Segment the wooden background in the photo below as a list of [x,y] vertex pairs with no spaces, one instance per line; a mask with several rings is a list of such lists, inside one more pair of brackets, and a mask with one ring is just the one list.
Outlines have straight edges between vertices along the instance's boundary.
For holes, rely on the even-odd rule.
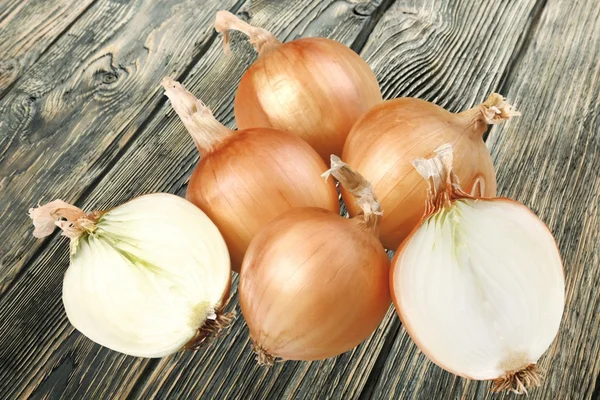
[[[344,0],[219,0],[0,0],[0,399],[200,398],[207,399],[509,399],[515,395],[491,395],[488,382],[467,381],[445,372],[428,361],[411,342],[392,309],[379,329],[354,351],[323,362],[283,362],[268,370],[255,365],[244,320],[238,317],[228,335],[206,350],[150,360],[125,356],[100,347],[76,332],[68,323],[61,302],[61,281],[68,264],[68,242],[57,233],[44,240],[33,239],[27,209],[38,202],[61,198],[87,210],[111,207],[142,193],[164,191],[182,195],[198,157],[192,141],[167,102],[159,83],[164,74],[180,80],[212,108],[218,119],[233,127],[232,101],[237,82],[256,54],[240,35],[233,34],[232,56],[223,56],[220,39],[212,28],[215,11],[226,8],[286,41],[305,36],[325,36],[343,42],[362,55],[376,72],[385,97],[418,96],[459,112],[484,100],[490,92],[497,91],[508,97],[524,115],[491,130],[486,138],[498,171],[499,193],[526,203],[547,223],[556,237],[564,259],[567,282],[567,304],[558,338],[540,362],[547,376],[543,386],[530,392],[529,399],[600,399],[600,7],[597,0]],[[238,307],[234,289],[230,308]]]

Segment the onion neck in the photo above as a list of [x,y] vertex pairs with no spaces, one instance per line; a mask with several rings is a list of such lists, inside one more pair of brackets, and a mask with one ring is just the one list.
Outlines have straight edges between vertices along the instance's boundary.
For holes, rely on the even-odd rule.
[[500,123],[510,119],[512,117],[522,115],[517,111],[498,93],[492,93],[485,102],[463,112],[456,114],[459,119],[467,126],[473,128],[466,131],[474,138],[481,139],[486,131],[488,125]]
[[322,175],[326,180],[331,174],[339,181],[341,185],[355,197],[357,203],[362,210],[362,213],[352,218],[377,238],[379,234],[379,226],[382,214],[380,204],[375,195],[372,185],[361,175],[346,164],[337,156],[331,154],[331,168]]
[[248,41],[252,44],[259,55],[272,48],[276,47],[282,43],[271,33],[263,28],[255,27],[243,21],[230,12],[225,10],[217,11],[215,22],[215,30],[220,33],[224,33],[224,50],[227,55],[230,51],[229,44],[229,30],[235,30],[243,33],[248,37]]
[[448,144],[444,144],[433,151],[437,154],[433,157],[428,159],[419,158],[411,162],[417,171],[427,182],[429,186],[427,193],[425,216],[426,217],[446,207],[449,207],[456,198],[471,197],[462,191],[459,185],[458,180],[453,170],[453,152],[452,145]]
[[42,238],[51,234],[57,226],[63,231],[63,235],[75,240],[85,233],[93,233],[96,229],[96,223],[101,215],[100,211],[87,214],[77,207],[60,200],[55,200],[47,204],[29,209],[29,215],[33,222],[35,228],[33,234],[36,238]]
[[198,150],[202,156],[214,150],[221,143],[236,132],[229,129],[215,119],[210,109],[178,82],[169,77],[164,77],[161,83],[165,90],[165,93],[171,102],[172,106],[184,124],[194,141]]

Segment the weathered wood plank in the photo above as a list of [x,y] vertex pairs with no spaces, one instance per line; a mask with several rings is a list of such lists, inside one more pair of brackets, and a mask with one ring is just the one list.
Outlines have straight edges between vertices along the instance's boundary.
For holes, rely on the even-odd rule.
[[[1,212],[2,228],[0,250],[3,258],[2,277],[5,285],[41,244],[31,239],[31,229],[26,212],[28,207],[42,198],[64,197],[70,200],[77,197],[110,166],[115,155],[122,151],[127,142],[158,105],[164,104],[164,97],[158,84],[165,73],[177,77],[184,75],[216,37],[212,25],[216,10],[239,5],[234,1],[208,1],[200,8],[195,1],[144,1],[120,2],[98,0],[16,85],[0,104],[3,123],[0,128]],[[40,260],[41,269],[32,268],[22,276],[24,284],[2,298],[0,322],[0,398],[14,398],[42,393],[59,396],[68,386],[71,393],[90,395],[106,392],[113,394],[126,393],[136,381],[129,374],[139,374],[148,360],[118,360],[110,365],[120,371],[109,380],[102,352],[98,354],[89,341],[81,340],[66,323],[60,299],[61,277],[67,264],[64,242],[58,256],[49,263],[47,257]],[[100,385],[91,385],[99,379],[107,381]],[[60,242],[57,236],[44,243]],[[32,285],[44,292],[30,291]]]
[[412,96],[426,99],[454,111],[461,111],[483,101],[491,91],[495,90],[513,55],[520,45],[520,40],[530,24],[535,4],[533,0],[510,3],[498,0],[484,3],[474,0],[455,2],[436,0],[397,0],[380,22],[366,44],[362,54],[373,68],[378,78],[385,98]]
[[[517,105],[523,116],[492,130],[488,140],[498,171],[499,193],[517,199],[530,207],[547,223],[557,239],[564,261],[567,283],[567,304],[558,338],[540,362],[547,375],[543,386],[530,392],[529,399],[591,399],[600,369],[600,249],[598,245],[600,238],[600,121],[597,111],[600,107],[600,21],[600,11],[595,0],[584,1],[548,0],[503,86],[503,93]],[[488,382],[467,381],[445,372],[425,359],[402,328],[397,337],[373,393],[373,398],[436,399],[505,399],[518,397],[510,394],[491,395]],[[492,14],[488,21],[503,27],[512,24],[516,18],[509,12]],[[507,39],[500,29],[481,27],[480,36]],[[460,98],[465,89],[456,81],[457,88],[452,90]],[[492,7],[485,6],[485,11],[499,10],[497,1]],[[498,85],[498,79],[492,79],[490,89]],[[480,52],[472,52],[478,59]]]
[[58,38],[95,0],[55,0],[31,2],[27,2],[20,0],[9,0],[0,3],[0,99],[4,96],[12,84],[16,82]]
[[[247,345],[247,333],[242,322],[237,321],[232,333],[207,351],[193,355],[182,354],[157,362],[112,356],[73,332],[65,322],[60,299],[60,279],[67,262],[64,242],[54,238],[44,256],[31,267],[1,304],[10,318],[2,326],[0,338],[10,326],[9,339],[1,341],[0,366],[18,370],[24,357],[42,369],[36,373],[41,385],[32,384],[22,393],[37,396],[73,395],[74,399],[90,393],[94,399],[105,393],[120,397],[131,391],[139,395],[180,397],[192,393],[219,394],[230,397],[244,393],[239,385],[257,398],[267,395],[284,397],[307,393],[307,398],[337,394],[337,390],[347,384],[354,386],[354,390],[345,392],[346,398],[355,398],[364,384],[361,368],[371,369],[380,344],[365,354],[360,349],[348,358],[344,356],[321,363],[284,363],[267,372],[255,367]],[[155,190],[164,190],[181,193],[191,168],[197,159],[191,143],[173,115],[165,120],[163,107],[135,143],[84,204],[91,205],[113,205],[138,193]],[[399,78],[407,79],[388,92],[387,97],[418,93],[423,82],[445,82],[453,72],[466,70],[471,64],[491,68],[492,76],[484,76],[484,83],[470,78],[467,89],[455,82],[442,92],[423,91],[420,95],[456,109],[471,105],[485,97],[487,90],[497,86],[511,53],[493,55],[497,49],[485,49],[492,39],[480,40],[489,61],[485,57],[448,67],[449,74],[442,75],[439,69],[429,72],[424,80],[409,70]],[[485,387],[458,380],[447,374],[423,380],[418,378],[426,373],[422,357],[397,357],[405,351],[416,355],[416,349],[402,332],[393,344],[392,358],[398,361],[392,369],[386,364],[381,376],[394,378],[407,368],[417,373],[401,379],[402,390],[393,392],[382,391],[380,383],[372,394],[419,398],[423,385],[433,385],[431,398],[458,397],[464,388],[471,390],[464,394],[485,394]],[[205,70],[194,70],[186,83],[195,91],[210,94],[205,98],[221,119],[231,121],[232,70],[239,71],[233,61],[226,59],[210,67],[216,69],[223,68],[221,81],[208,82],[202,79]],[[516,47],[516,32],[529,22],[527,15],[529,4],[516,14],[510,14],[503,27],[518,22],[506,36],[501,35],[502,30],[490,30],[503,38],[509,37],[509,47]],[[402,59],[402,53],[412,50],[419,55],[419,44],[413,43],[419,37],[413,32],[414,36],[406,36],[395,42],[401,49],[380,54],[388,60]],[[457,40],[457,28],[450,22],[445,22],[455,27],[437,26],[438,35],[426,40]],[[5,353],[4,345],[13,342],[16,349],[25,343],[35,351],[30,354]],[[149,160],[160,160],[166,171],[134,171],[130,169],[151,168]],[[133,382],[144,367],[152,380],[134,386]],[[396,317],[389,316],[382,327],[395,333],[398,326]],[[461,51],[477,49],[476,42],[458,43],[466,48]],[[592,265],[598,265],[598,252],[591,247]],[[598,313],[598,307],[586,311],[591,321]],[[2,381],[12,384],[8,379],[8,370],[0,370]],[[358,385],[341,381],[355,379],[357,374],[363,381]],[[495,26],[494,21],[486,21],[480,32]],[[387,69],[382,61],[377,71],[380,78]],[[378,44],[371,41],[366,53],[378,54],[372,47]],[[467,97],[450,97],[454,89]],[[453,10],[451,15],[468,16],[466,12]],[[402,25],[399,29],[404,35],[412,29]],[[498,10],[498,4],[493,4],[486,12]],[[589,209],[590,215],[597,214],[597,206]],[[236,55],[249,63],[246,53]],[[344,379],[340,371],[345,367],[349,369]],[[291,36],[297,28],[286,26]],[[597,349],[589,360],[598,360]],[[355,361],[361,357],[369,358],[366,366],[363,360]],[[395,18],[395,22],[403,23],[404,19]],[[277,24],[279,17],[269,22]],[[598,192],[598,186],[588,188]],[[132,161],[132,153],[139,156]],[[24,308],[16,312],[17,305]],[[208,66],[201,62],[202,69]]]
[[[235,381],[235,393],[283,393],[299,386],[312,389],[312,397],[341,388],[352,397],[356,396],[367,375],[383,339],[382,332],[378,332],[372,340],[352,354],[324,363],[289,363],[278,365],[272,372],[257,367],[247,343],[247,333],[242,318],[238,319],[231,334],[206,351],[173,356],[157,362],[126,357],[99,347],[75,332],[66,321],[60,300],[60,284],[67,262],[64,238],[53,237],[48,248],[16,284],[1,303],[9,330],[0,336],[0,345],[11,347],[1,359],[13,360],[10,366],[32,376],[16,381],[7,393],[13,395],[24,393],[47,394],[51,387],[52,393],[74,398],[89,396],[91,389],[108,396],[131,392],[140,396],[198,396],[202,391],[228,393],[228,382]],[[160,108],[124,155],[84,202],[83,207],[97,206],[102,208],[117,204],[137,194],[160,190],[182,193],[188,177],[198,158],[196,149],[169,105]],[[250,11],[254,22],[274,30],[282,40],[309,34],[329,34],[348,44],[363,39],[363,28],[368,28],[379,9],[362,9],[363,15],[353,15],[354,5],[331,1],[306,0],[285,4],[274,2],[253,2]],[[218,118],[231,124],[233,120],[232,105],[234,90],[242,74],[255,57],[255,52],[236,34],[237,41],[230,57],[223,56],[220,42],[216,43],[190,74],[185,84],[213,108]],[[247,375],[234,371],[233,359],[248,365]],[[133,373],[139,376],[151,376],[151,381],[134,385]],[[45,299],[44,303],[27,306],[31,298]],[[329,380],[340,382],[337,386],[324,384]],[[204,373],[199,378],[200,365],[205,365]],[[8,383],[9,372],[0,378]],[[284,379],[296,386],[281,385]],[[119,376],[110,374],[118,368]],[[88,387],[93,383],[96,389]]]
[[[359,359],[358,354],[347,359],[348,355],[321,363],[285,363],[268,372],[256,367],[247,344],[247,335],[242,321],[238,320],[229,336],[220,341],[218,346],[206,353],[186,354],[160,361],[152,373],[148,384],[136,386],[135,393],[159,397],[200,391],[211,396],[234,396],[243,394],[249,397],[295,395],[300,393],[308,399],[327,395],[351,398],[357,397],[375,360],[378,351],[383,345],[383,338],[379,333],[357,350],[365,359]],[[161,183],[160,188],[180,192],[189,173],[189,166],[195,164],[196,156],[189,140],[182,147],[174,148],[175,143],[169,133],[170,122],[157,117],[148,127],[151,132],[162,132],[161,137],[135,150],[139,156],[123,157],[119,164],[124,166],[114,169],[116,175],[111,174],[105,179],[118,187],[135,185],[137,193],[153,190],[156,186],[156,181],[167,181],[166,186]],[[232,94],[231,80],[217,79],[201,65],[204,78],[216,91],[203,92],[202,96],[209,105],[222,104],[222,90],[229,89],[228,96]],[[174,165],[166,171],[145,171],[147,178],[137,179],[138,173],[132,175],[131,171],[142,165],[146,159],[154,159],[157,153],[173,162],[164,160],[163,165]],[[98,195],[98,202],[118,202],[120,194],[112,192],[116,199],[103,193]],[[231,77],[232,71],[226,65],[219,64],[215,69],[220,76]],[[397,318],[390,316],[382,327],[397,330]],[[196,77],[193,73],[187,83],[191,89],[199,93],[200,84],[195,85]],[[521,11],[522,24],[518,27],[524,29],[527,23],[526,17],[530,10],[526,8]],[[216,106],[217,116],[224,117],[221,106]],[[184,167],[177,159],[186,153]],[[484,98],[487,93],[483,93],[468,104]],[[227,105],[226,118],[231,118],[231,109]],[[371,346],[367,353],[361,353],[366,346]],[[336,385],[325,385],[327,381],[334,381]],[[500,76],[503,70],[499,67],[496,76]],[[243,369],[245,374],[240,375],[238,368]],[[489,61],[495,65],[498,60],[494,59]],[[211,96],[217,96],[216,100],[211,100]],[[511,57],[508,51],[506,61]],[[88,202],[94,203],[93,196]]]
[[45,241],[36,241],[31,235],[24,210],[39,201],[61,196],[67,201],[75,199],[109,167],[114,156],[122,151],[131,137],[157,106],[165,102],[157,83],[164,74],[171,74],[175,77],[182,75],[215,37],[211,24],[216,10],[233,6],[237,0],[210,0],[199,7],[196,0],[151,0],[119,1],[99,0],[62,36],[20,80],[0,103],[0,193],[0,219],[3,228],[0,234],[0,294],[5,290],[24,265]]

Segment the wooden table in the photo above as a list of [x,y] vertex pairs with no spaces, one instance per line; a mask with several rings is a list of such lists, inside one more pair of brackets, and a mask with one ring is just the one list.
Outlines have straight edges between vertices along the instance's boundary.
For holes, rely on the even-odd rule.
[[[269,369],[256,366],[244,320],[238,317],[228,335],[201,352],[184,352],[162,359],[143,359],[125,356],[96,345],[73,329],[67,320],[61,302],[61,281],[68,264],[67,242],[57,233],[45,240],[34,240],[27,210],[38,202],[61,198],[87,210],[108,208],[143,193],[163,191],[182,195],[198,156],[191,140],[164,97],[158,81],[166,74],[180,80],[212,108],[217,118],[233,127],[232,99],[240,77],[256,55],[241,35],[233,34],[232,56],[223,56],[222,41],[212,28],[215,11],[226,8],[288,41],[301,36],[327,36],[347,44],[364,57],[376,72],[385,97],[418,96],[458,112],[482,101],[494,90],[504,94],[524,115],[490,131],[486,139],[498,171],[499,193],[526,203],[547,223],[557,238],[564,260],[567,280],[567,304],[558,338],[540,362],[548,374],[542,387],[531,392],[529,399],[600,399],[600,8],[597,0],[385,0],[369,2],[321,0],[250,1],[156,0],[0,0],[0,399],[35,398],[93,399],[134,398],[187,399],[459,399],[511,398],[515,395],[490,395],[488,382],[468,381],[446,373],[427,360],[413,345],[392,309],[378,331],[352,352],[321,362],[286,362]],[[235,284],[230,308],[237,307]]]

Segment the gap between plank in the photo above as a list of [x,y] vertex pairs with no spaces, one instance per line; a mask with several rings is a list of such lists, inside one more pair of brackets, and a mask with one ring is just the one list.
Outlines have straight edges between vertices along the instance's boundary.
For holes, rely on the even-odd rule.
[[75,23],[79,21],[90,9],[94,5],[96,4],[98,0],[92,0],[92,2],[86,7],[68,24],[65,27],[48,45],[39,55],[35,61],[26,69],[21,72],[17,78],[4,89],[2,94],[0,91],[0,100],[2,100],[22,78],[48,51],[50,49],[73,27]]
[[[103,180],[105,176],[131,147],[134,143],[136,139],[154,119],[167,100],[166,96],[161,96],[158,102],[149,114],[131,136],[130,138],[107,164],[102,170],[82,192],[72,204],[80,208],[84,202],[93,192],[98,184]],[[46,250],[56,235],[60,235],[60,232],[56,231],[45,238],[38,248],[29,258],[6,286],[4,290],[0,295],[0,302],[7,295],[18,281],[21,280],[31,266]],[[177,78],[178,81],[184,81],[196,65],[210,48],[217,38],[219,34],[213,30],[206,42],[199,51],[197,55],[193,57],[190,63]],[[246,2],[246,0],[239,0],[230,10],[232,13],[236,13]],[[110,146],[117,145],[123,134],[124,129],[120,134],[116,136]],[[101,162],[102,158],[96,161]]]
[[160,362],[160,359],[154,358],[148,361],[147,365],[146,365],[129,392],[127,393],[126,397],[134,399],[140,398],[141,392],[150,378],[153,372]]
[[594,389],[592,393],[591,399],[600,399],[600,376],[599,374],[595,381]]
[[[531,22],[525,31],[519,44],[517,49],[513,53],[509,61],[505,70],[502,75],[499,83],[497,92],[502,95],[506,93],[511,84],[514,71],[518,70],[518,67],[530,46],[533,39],[536,35],[541,17],[546,6],[548,0],[537,0],[535,3],[530,15]],[[484,143],[486,142],[492,127],[491,124],[483,136]]]
[[382,17],[389,9],[395,2],[395,0],[382,0],[381,4],[377,7],[373,14],[367,17],[370,19],[361,30],[353,42],[349,47],[353,50],[358,54],[360,54],[372,32],[374,28],[379,22]]
[[390,354],[394,343],[399,335],[402,326],[399,317],[398,319],[394,308],[393,318],[394,319],[389,329],[381,349],[377,357],[373,367],[369,374],[361,392],[358,398],[360,400],[366,400],[371,399],[376,386],[380,378],[388,357]]

